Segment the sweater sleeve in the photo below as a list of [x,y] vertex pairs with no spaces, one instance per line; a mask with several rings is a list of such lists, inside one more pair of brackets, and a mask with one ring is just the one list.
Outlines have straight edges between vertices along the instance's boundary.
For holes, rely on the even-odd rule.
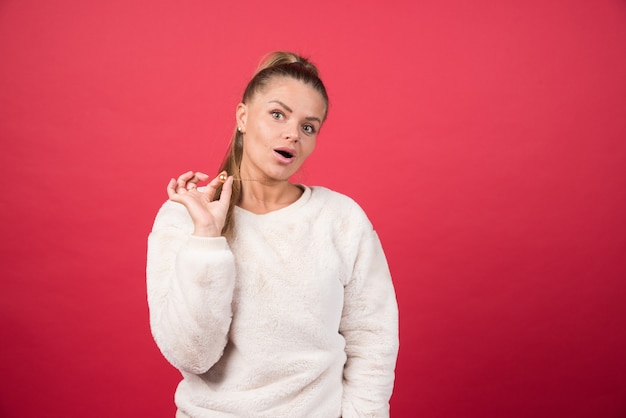
[[399,346],[398,331],[398,308],[387,262],[377,234],[370,228],[361,238],[353,275],[345,287],[344,306],[339,332],[345,337],[347,360],[344,368],[342,412],[342,418],[371,417],[389,417],[389,401],[393,390],[395,365]]
[[165,357],[173,366],[182,371],[195,374],[204,373],[219,360],[226,345],[232,314],[231,306],[235,277],[234,257],[224,237],[206,238],[192,236],[193,225],[184,205],[167,201],[158,213],[148,240],[147,265],[147,288],[151,330],[157,345]]

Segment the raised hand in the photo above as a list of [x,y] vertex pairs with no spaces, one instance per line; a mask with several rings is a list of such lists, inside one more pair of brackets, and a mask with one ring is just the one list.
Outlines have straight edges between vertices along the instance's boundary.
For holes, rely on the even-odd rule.
[[[225,182],[222,180],[226,175],[225,171],[210,181],[204,190],[198,190],[198,183],[209,179],[209,175],[199,172],[190,171],[183,174],[176,179],[171,179],[168,184],[167,191],[170,200],[183,204],[189,212],[194,224],[193,236],[216,237],[221,235],[229,205],[232,189],[233,176],[228,176]],[[219,200],[213,200],[218,187],[224,182]]]

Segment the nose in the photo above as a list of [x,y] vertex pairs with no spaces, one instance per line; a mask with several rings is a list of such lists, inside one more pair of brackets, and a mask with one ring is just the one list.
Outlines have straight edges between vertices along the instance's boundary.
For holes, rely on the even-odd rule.
[[295,143],[299,141],[300,137],[297,128],[291,128],[287,130],[286,130],[283,135],[284,139]]

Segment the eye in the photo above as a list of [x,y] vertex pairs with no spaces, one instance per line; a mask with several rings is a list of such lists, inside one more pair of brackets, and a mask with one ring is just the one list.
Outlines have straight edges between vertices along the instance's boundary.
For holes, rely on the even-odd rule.
[[316,131],[314,126],[309,124],[306,124],[302,126],[303,131],[308,134],[310,135],[315,133]]
[[278,110],[273,110],[272,112],[271,110],[271,115],[274,119],[279,120],[285,119],[284,118],[284,113]]

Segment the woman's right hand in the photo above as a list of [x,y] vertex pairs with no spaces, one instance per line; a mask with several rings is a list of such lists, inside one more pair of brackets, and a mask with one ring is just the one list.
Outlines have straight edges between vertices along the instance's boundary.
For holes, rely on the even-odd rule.
[[232,189],[233,177],[229,176],[223,185],[219,200],[212,200],[217,190],[222,181],[219,179],[228,173],[223,172],[208,183],[205,190],[201,191],[197,189],[197,184],[202,181],[209,179],[209,175],[199,172],[190,171],[183,174],[176,179],[172,179],[168,182],[167,191],[170,200],[183,204],[189,212],[194,224],[194,230],[193,235],[207,237],[216,237],[220,236],[225,222],[231,196]]

